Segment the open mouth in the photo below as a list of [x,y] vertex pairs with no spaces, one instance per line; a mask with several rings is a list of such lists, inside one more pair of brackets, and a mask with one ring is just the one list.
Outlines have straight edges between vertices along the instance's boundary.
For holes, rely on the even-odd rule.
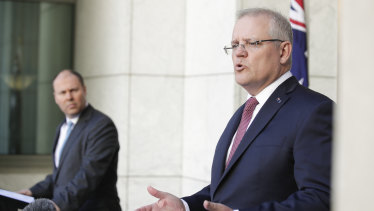
[[235,71],[240,71],[244,69],[246,67],[244,65],[240,64],[236,64],[235,67]]

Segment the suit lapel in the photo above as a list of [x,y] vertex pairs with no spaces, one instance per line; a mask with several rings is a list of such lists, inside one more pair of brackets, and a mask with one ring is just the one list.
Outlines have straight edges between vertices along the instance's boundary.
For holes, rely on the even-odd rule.
[[[242,113],[244,108],[244,103],[236,112],[230,120],[225,129],[217,145],[215,153],[215,156],[213,160],[212,168],[211,185],[211,189],[214,190],[216,189],[223,174],[225,170],[225,166],[227,154],[227,151],[230,145],[234,135],[240,122]],[[214,192],[213,190],[212,193]]]
[[[54,155],[57,146],[58,140],[60,135],[60,131],[62,126],[65,122],[65,120],[61,122],[57,128],[55,134],[54,142],[53,147],[53,151],[52,151]],[[53,157],[53,162],[54,160],[54,156]]]
[[55,135],[56,133],[54,140],[54,142],[52,154],[53,166],[54,170],[53,179],[55,180],[58,173],[58,169],[56,168],[55,161],[55,153],[56,149],[60,134],[60,131],[62,126],[65,122],[65,119],[64,121],[60,123],[56,130]]
[[[255,139],[257,137],[276,114],[279,110],[289,99],[288,93],[294,90],[298,84],[296,78],[292,77],[288,79],[277,88],[265,103],[251,124],[244,136],[229,164],[225,170],[224,168],[223,175],[215,171],[214,167],[218,168],[225,165],[225,159],[222,161],[221,155],[217,156],[217,162],[221,162],[221,166],[217,164],[212,166],[212,174],[216,173],[217,175],[212,175],[211,187],[212,191],[212,197],[221,182],[239,159]],[[233,136],[237,129],[239,122],[233,122],[235,123],[230,129],[234,126],[234,132],[231,136],[230,140],[226,140],[231,142]],[[226,156],[228,148],[230,144],[230,142],[225,149],[221,149],[219,152],[225,156]],[[233,115],[235,116],[239,115],[239,121],[244,107],[244,104],[237,112],[242,111],[238,114]],[[215,156],[214,163],[216,159]]]

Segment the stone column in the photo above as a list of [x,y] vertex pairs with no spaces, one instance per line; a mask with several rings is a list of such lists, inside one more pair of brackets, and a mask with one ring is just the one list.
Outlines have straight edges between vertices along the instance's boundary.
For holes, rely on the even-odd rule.
[[373,78],[374,76],[372,59],[374,46],[372,39],[374,28],[369,22],[374,19],[374,15],[372,11],[374,7],[374,1],[366,0],[358,2],[346,0],[339,0],[339,53],[338,57],[339,65],[338,104],[334,145],[333,210],[338,211],[365,210],[374,210],[374,205],[372,201],[374,185],[374,171],[373,164],[374,156],[373,152],[374,144],[373,124],[374,112],[373,108],[374,104],[373,92],[374,88]]
[[183,107],[184,112],[183,119],[183,183],[182,195],[190,195],[198,191],[210,183],[212,161],[216,145],[228,121],[236,109],[235,100],[235,83],[231,56],[224,53],[223,46],[231,44],[232,32],[235,21],[235,13],[237,9],[237,5],[235,1],[229,1],[221,0],[217,1],[203,0],[191,0],[186,2],[186,38],[185,77]]

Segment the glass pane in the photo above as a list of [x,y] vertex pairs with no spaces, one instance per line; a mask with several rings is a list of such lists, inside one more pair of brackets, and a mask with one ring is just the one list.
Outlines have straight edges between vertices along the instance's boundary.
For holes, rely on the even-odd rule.
[[62,118],[62,114],[54,103],[53,94],[51,83],[56,73],[62,69],[72,67],[73,26],[74,16],[74,5],[69,4],[38,2],[24,2],[0,1],[0,154],[50,154],[56,127]]

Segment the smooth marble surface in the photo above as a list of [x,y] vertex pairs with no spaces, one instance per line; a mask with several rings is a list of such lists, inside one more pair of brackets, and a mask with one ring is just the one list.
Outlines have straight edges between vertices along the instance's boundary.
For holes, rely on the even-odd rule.
[[133,1],[132,22],[132,30],[131,35],[132,49],[131,53],[132,73],[136,74],[177,75],[182,75],[184,71],[185,43],[185,0],[164,0],[160,1],[146,0],[140,1]]
[[162,76],[158,77],[142,76],[133,76],[131,80],[130,113],[130,128],[129,135],[130,139],[129,158],[129,175],[180,175],[182,167],[182,157],[183,109],[183,98],[184,94],[183,87],[183,79],[178,77],[170,77]]
[[232,30],[234,25],[235,9],[236,5],[234,1],[219,0],[215,1],[207,0],[194,0],[192,1],[186,1],[187,5],[186,24],[186,75],[201,75],[221,73],[229,73],[233,71],[231,56],[224,53],[223,46],[231,44]]
[[234,82],[233,75],[223,75],[200,77],[193,77],[187,78],[185,83],[184,118],[183,164],[183,175],[188,177],[197,178],[203,180],[210,180],[210,174],[213,157],[216,145],[226,125],[234,111]]
[[131,9],[130,0],[108,0],[104,1],[98,0],[79,0],[76,5],[76,26],[75,37],[74,68],[85,76],[90,75],[114,74],[130,72],[130,51]]
[[[309,74],[313,76],[315,75],[319,76],[332,77],[337,78],[337,71],[338,35],[338,30],[337,23],[338,15],[337,0],[326,1],[320,0],[315,0],[313,1],[307,1],[306,4],[307,34],[308,44],[308,60]],[[336,85],[334,89],[336,93]]]
[[358,209],[358,204],[360,210],[374,210],[374,206],[372,199],[374,184],[374,168],[372,168],[374,157],[373,151],[374,145],[373,123],[374,113],[373,107],[374,103],[373,93],[374,85],[372,81],[374,76],[373,67],[373,55],[374,43],[371,41],[374,30],[374,26],[370,23],[374,18],[373,10],[374,6],[374,2],[368,0],[356,2],[356,1],[340,0],[339,3],[339,41],[339,74],[338,93],[339,103],[337,107],[337,116],[335,128],[335,132],[336,138],[334,144],[334,167],[333,176],[334,186],[332,198],[334,211],[348,211]]
[[205,187],[210,184],[210,178],[209,180],[205,180],[195,179],[187,177],[183,177],[182,180],[182,191],[181,196],[188,196],[193,194],[199,191]]

